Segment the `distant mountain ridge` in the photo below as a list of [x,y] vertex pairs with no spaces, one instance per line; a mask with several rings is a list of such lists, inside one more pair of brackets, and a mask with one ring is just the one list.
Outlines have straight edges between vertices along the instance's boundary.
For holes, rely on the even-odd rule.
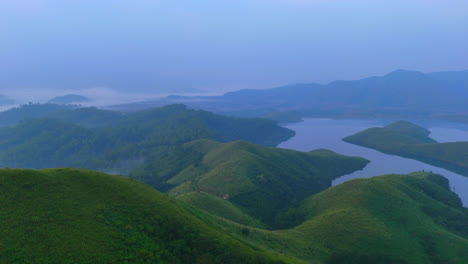
[[240,116],[268,116],[275,112],[296,112],[302,117],[325,116],[341,117],[354,116],[363,116],[367,117],[380,116],[403,116],[432,117],[454,112],[459,113],[468,113],[468,105],[465,100],[468,96],[468,71],[423,73],[417,71],[397,70],[383,76],[364,78],[365,79],[347,81],[341,80],[322,85],[313,83],[288,85],[269,89],[258,90],[252,89],[229,92],[221,96],[189,97],[178,97],[174,96],[152,101],[111,107],[123,110],[132,110],[147,107],[152,104],[159,105],[178,102],[186,104],[190,107],[216,112]]
[[81,95],[73,94],[66,94],[68,95],[58,96],[53,98],[48,101],[48,103],[65,104],[74,104],[92,101],[89,98]]

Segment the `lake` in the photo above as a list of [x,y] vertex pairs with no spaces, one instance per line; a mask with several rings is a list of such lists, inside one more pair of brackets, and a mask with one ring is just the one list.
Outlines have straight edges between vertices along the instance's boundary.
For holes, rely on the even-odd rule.
[[[306,119],[303,122],[286,125],[284,126],[296,132],[296,136],[282,143],[277,147],[304,151],[308,151],[320,148],[329,149],[341,154],[363,157],[371,161],[364,169],[338,178],[333,181],[333,185],[339,184],[346,181],[357,178],[367,178],[380,175],[392,173],[399,174],[405,174],[421,170],[434,172],[445,176],[450,182],[451,189],[459,195],[465,206],[468,206],[468,177],[463,176],[447,170],[414,160],[392,155],[385,154],[378,151],[344,142],[340,139],[354,134],[370,127],[382,126],[390,122],[386,121],[372,120],[342,120],[318,118]],[[439,142],[468,141],[468,126],[444,122],[421,122],[416,123],[425,127],[431,131],[431,137]]]

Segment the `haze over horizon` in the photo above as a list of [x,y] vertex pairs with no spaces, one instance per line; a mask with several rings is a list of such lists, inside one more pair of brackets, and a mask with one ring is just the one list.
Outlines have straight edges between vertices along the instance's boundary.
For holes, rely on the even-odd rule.
[[388,1],[352,0],[348,1],[300,0],[245,0],[226,2],[209,0],[196,2],[159,0],[111,1],[72,0],[68,1],[46,0],[5,0],[0,3],[1,60],[0,65],[0,95],[13,92],[36,94],[81,90],[98,93],[105,97],[115,93],[135,93],[135,99],[150,94],[216,92],[249,88],[265,88],[297,82],[326,82],[344,79],[358,79],[376,75],[382,75],[397,69],[404,69],[430,72],[468,69],[468,2],[459,0],[452,1],[404,0]]

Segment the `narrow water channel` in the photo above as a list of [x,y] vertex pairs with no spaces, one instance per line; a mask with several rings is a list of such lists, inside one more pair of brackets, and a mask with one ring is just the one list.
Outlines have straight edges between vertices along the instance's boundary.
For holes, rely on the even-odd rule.
[[[333,185],[339,184],[346,181],[357,178],[367,178],[390,173],[405,174],[421,170],[434,172],[442,175],[449,179],[452,190],[458,194],[462,200],[465,206],[468,206],[468,177],[463,176],[447,170],[414,160],[392,155],[385,154],[372,149],[366,148],[344,142],[340,139],[371,127],[378,126],[383,126],[383,121],[373,120],[342,120],[314,118],[315,119],[306,119],[304,122],[291,124],[286,126],[296,132],[296,136],[285,142],[281,143],[278,147],[292,149],[302,151],[308,151],[320,148],[329,149],[342,154],[363,157],[371,161],[364,169],[338,178],[333,181]],[[431,137],[440,142],[461,141],[468,141],[468,131],[463,127],[459,128],[447,125],[442,123],[424,125],[431,131]]]

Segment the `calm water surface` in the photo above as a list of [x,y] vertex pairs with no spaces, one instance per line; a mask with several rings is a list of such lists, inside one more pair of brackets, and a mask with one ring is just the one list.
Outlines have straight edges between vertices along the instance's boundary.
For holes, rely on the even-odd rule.
[[[468,177],[463,176],[444,169],[426,164],[418,161],[397,156],[384,154],[375,150],[358,146],[344,142],[340,139],[371,127],[378,126],[382,126],[389,122],[372,120],[345,120],[323,119],[313,118],[315,119],[307,119],[303,122],[286,125],[289,129],[296,131],[296,136],[285,142],[281,143],[278,147],[292,149],[302,151],[308,151],[320,148],[326,148],[342,154],[363,157],[371,161],[364,169],[338,178],[333,181],[334,185],[356,178],[366,178],[390,173],[403,174],[424,170],[440,174],[449,179],[452,190],[458,194],[463,201],[464,205],[468,207]],[[431,131],[431,137],[439,142],[468,141],[468,127],[451,123],[433,123],[422,124]]]

